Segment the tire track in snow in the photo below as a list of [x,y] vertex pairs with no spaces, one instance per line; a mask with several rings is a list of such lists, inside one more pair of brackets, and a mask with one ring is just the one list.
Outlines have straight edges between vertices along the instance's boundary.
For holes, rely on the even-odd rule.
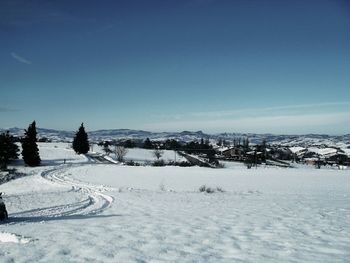
[[110,207],[114,200],[113,197],[108,195],[102,192],[115,189],[104,186],[99,186],[87,183],[82,182],[71,178],[67,176],[69,169],[68,167],[61,167],[52,169],[42,172],[41,176],[46,179],[54,183],[65,186],[71,187],[73,191],[82,193],[87,195],[87,199],[82,201],[81,204],[76,203],[77,207],[71,207],[67,205],[68,210],[60,213],[61,216],[78,215],[94,215],[98,214],[102,212],[109,207]]

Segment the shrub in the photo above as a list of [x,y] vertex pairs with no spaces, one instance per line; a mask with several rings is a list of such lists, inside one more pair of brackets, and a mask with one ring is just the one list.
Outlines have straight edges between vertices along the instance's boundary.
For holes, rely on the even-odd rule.
[[166,165],[164,161],[164,160],[161,159],[161,160],[154,161],[152,164],[152,166],[161,167],[161,166],[165,166]]
[[166,164],[172,166],[188,167],[195,166],[189,162],[185,161],[177,162],[171,161]]
[[206,189],[206,193],[213,193],[216,191],[212,188],[208,187]]
[[224,188],[218,187],[216,189],[217,192],[222,192],[220,193],[225,192],[223,189]]
[[206,185],[202,185],[201,187],[200,185],[199,192],[205,192],[210,194],[213,193],[217,192],[221,192],[221,193],[225,191],[220,187],[213,188],[211,187],[207,187]]
[[134,160],[128,160],[130,161],[126,161],[125,164],[125,165],[132,166],[140,166],[140,164],[136,162],[132,161]]
[[206,191],[206,187],[207,186],[204,185],[200,186],[199,191],[201,192],[205,192]]
[[135,162],[132,160],[128,161],[127,162],[126,160],[125,165],[131,166],[135,166]]

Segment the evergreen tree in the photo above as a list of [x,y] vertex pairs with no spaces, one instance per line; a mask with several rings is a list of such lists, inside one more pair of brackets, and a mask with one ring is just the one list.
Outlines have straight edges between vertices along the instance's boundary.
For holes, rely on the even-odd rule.
[[74,150],[77,154],[85,154],[89,151],[89,147],[88,136],[85,130],[83,123],[82,123],[79,129],[76,133],[75,137],[74,137],[72,146]]
[[222,138],[219,138],[217,144],[219,146],[223,146],[223,142]]
[[145,142],[144,140],[144,148],[147,149],[152,149],[153,148],[153,144],[149,138],[146,138]]
[[33,123],[29,125],[28,129],[26,130],[25,131],[25,135],[23,139],[22,140],[22,156],[25,163],[30,166],[39,166],[41,162],[41,160],[39,155],[39,151],[36,141],[37,143],[37,139],[36,124],[34,120]]
[[6,169],[9,162],[14,159],[18,159],[18,151],[19,151],[18,147],[15,143],[15,139],[8,131],[5,133],[0,134],[0,169]]
[[174,139],[167,139],[165,143],[165,148],[171,150],[179,150],[181,148],[181,144],[177,141]]
[[245,151],[248,151],[249,149],[249,140],[247,136],[244,140],[243,138],[243,146]]
[[124,147],[127,148],[134,148],[135,146],[135,142],[129,139],[124,142]]

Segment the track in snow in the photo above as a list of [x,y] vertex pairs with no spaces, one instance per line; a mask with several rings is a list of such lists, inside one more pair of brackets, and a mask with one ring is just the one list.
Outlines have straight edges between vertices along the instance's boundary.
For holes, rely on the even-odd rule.
[[[41,204],[29,210],[19,212],[10,214],[10,217],[8,223],[25,222],[38,222],[54,220],[76,218],[94,216],[101,213],[111,205],[114,198],[106,194],[103,192],[114,190],[114,189],[103,186],[104,185],[99,186],[86,183],[75,180],[69,177],[69,168],[74,165],[65,166],[67,165],[53,168],[45,171],[40,174],[45,179],[57,185],[66,186],[69,190],[53,192],[36,192],[24,195],[13,197],[12,203],[13,202],[20,206],[27,207],[24,203]],[[56,202],[56,205],[52,205],[52,202]]]
[[62,213],[64,215],[93,215],[101,213],[111,205],[114,198],[102,192],[114,189],[103,186],[104,185],[99,186],[83,182],[70,178],[67,167],[61,167],[63,168],[49,170],[44,172],[41,174],[44,178],[60,185],[72,187],[72,191],[82,193],[87,196],[87,199],[83,200],[80,202],[74,204],[70,204],[66,205],[67,210]]
[[90,162],[100,164],[116,164],[116,163],[111,161],[107,159],[102,155],[98,153],[88,153],[84,155],[89,159]]

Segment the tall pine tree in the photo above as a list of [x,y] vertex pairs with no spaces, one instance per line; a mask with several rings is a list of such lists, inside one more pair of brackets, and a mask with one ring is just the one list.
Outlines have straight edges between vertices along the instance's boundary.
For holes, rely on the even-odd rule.
[[37,137],[36,139],[37,134],[36,129],[36,124],[34,120],[33,123],[29,125],[28,129],[26,130],[25,131],[25,135],[23,139],[22,140],[22,156],[24,161],[28,166],[32,166],[32,167],[40,165],[41,161],[39,154],[39,150],[36,141],[37,143]]
[[18,147],[15,143],[15,139],[8,131],[5,133],[0,134],[0,169],[6,169],[9,162],[14,159],[18,159],[18,151],[19,151]]
[[72,146],[75,152],[79,154],[85,154],[89,151],[89,147],[88,136],[85,130],[83,123],[82,123],[74,138]]

